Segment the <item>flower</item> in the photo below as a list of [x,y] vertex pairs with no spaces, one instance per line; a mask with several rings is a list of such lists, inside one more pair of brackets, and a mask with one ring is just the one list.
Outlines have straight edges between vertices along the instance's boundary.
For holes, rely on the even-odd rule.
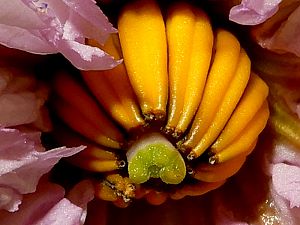
[[116,31],[93,0],[86,0],[82,1],[78,0],[12,0],[7,2],[1,1],[0,6],[0,44],[13,48],[19,49],[33,53],[42,54],[62,53],[77,68],[89,70],[100,69],[109,69],[119,64],[113,58],[99,48],[89,46],[85,44],[85,38],[91,38],[96,40],[103,45],[106,39],[111,33],[115,33]]
[[[54,165],[63,157],[69,157],[83,150],[83,146],[71,148],[62,147],[46,151],[45,147],[41,145],[40,131],[49,131],[50,127],[44,104],[47,98],[47,89],[30,75],[32,71],[5,68],[0,71],[0,210],[0,219],[5,225],[32,224],[83,224],[85,220],[87,224],[129,224],[154,224],[206,224],[231,225],[262,224],[298,224],[300,212],[299,185],[300,181],[299,146],[289,140],[285,133],[273,127],[272,121],[261,137],[255,152],[248,158],[246,163],[238,174],[230,179],[220,188],[200,197],[186,198],[175,201],[171,200],[160,206],[152,206],[140,200],[125,209],[121,209],[92,198],[94,194],[93,186],[90,181],[84,180],[70,190],[51,182],[48,176]],[[23,50],[39,53],[52,53],[60,51],[78,68],[91,69],[101,69],[110,68],[115,62],[105,56],[97,58],[102,62],[95,66],[95,61],[85,61],[85,54],[78,57],[74,56],[74,50],[83,53],[85,49],[90,50],[94,47],[84,47],[83,42],[75,44],[74,40],[78,41],[77,36],[77,28],[68,24],[76,13],[88,5],[83,6],[80,1],[22,1],[15,1],[18,10],[27,8],[28,15],[34,12],[42,18],[36,25],[42,23],[54,25],[48,21],[59,23],[46,32],[34,29],[27,33],[28,27],[20,32],[25,35],[27,40],[36,40],[38,44],[34,44],[27,46],[22,42],[13,44],[21,45],[32,48]],[[287,86],[281,86],[276,92],[275,99],[288,104],[290,111],[285,107],[284,112],[293,117],[292,121],[299,125],[299,118],[295,115],[299,112],[298,89],[290,95],[285,95]],[[272,7],[260,7],[264,11],[258,12],[251,8],[256,1],[243,1],[240,12],[251,12],[245,17],[240,17],[247,20],[253,15],[262,14],[255,23],[260,23],[272,16],[276,12],[279,1],[268,1]],[[61,20],[64,14],[57,14],[59,19],[52,17],[53,10],[58,13],[59,9],[67,9],[70,3],[78,4],[76,10],[68,12],[69,20],[65,23]],[[76,39],[65,40],[70,34],[74,30]],[[8,22],[7,18],[17,18],[12,14],[7,14],[2,21]],[[267,76],[263,78],[272,84],[276,79]],[[0,30],[8,26],[14,30],[10,24],[0,26]],[[12,10],[12,5],[8,1],[6,8]],[[62,47],[60,43],[68,43],[68,48]],[[282,33],[291,35],[288,28]],[[285,51],[291,52],[291,48],[286,48]],[[100,50],[93,49],[97,55]],[[104,29],[106,23],[99,26]],[[63,31],[59,31],[58,27],[63,27]],[[52,37],[45,41],[45,37]],[[68,56],[69,50],[73,52]],[[275,101],[270,101],[272,106]],[[93,1],[87,1],[93,5]],[[80,49],[74,48],[79,45]],[[0,7],[5,4],[0,3]]]

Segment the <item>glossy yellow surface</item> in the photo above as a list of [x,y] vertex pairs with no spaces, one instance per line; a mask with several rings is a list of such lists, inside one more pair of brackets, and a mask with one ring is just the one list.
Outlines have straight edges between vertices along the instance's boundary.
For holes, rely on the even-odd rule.
[[154,0],[143,0],[132,2],[125,6],[119,15],[118,26],[119,37],[123,53],[124,60],[130,81],[139,101],[141,109],[147,120],[152,118],[163,119],[166,114],[166,108],[168,93],[167,55],[167,45],[164,21],[159,7]]
[[166,127],[166,131],[171,130],[176,138],[186,130],[193,118],[200,102],[202,97],[203,90],[206,80],[211,60],[213,43],[213,33],[209,18],[207,16],[201,9],[197,9],[186,3],[181,2],[173,5],[169,11],[166,21],[166,26],[168,46],[169,70],[169,88],[170,92],[169,97],[169,104],[168,119]]

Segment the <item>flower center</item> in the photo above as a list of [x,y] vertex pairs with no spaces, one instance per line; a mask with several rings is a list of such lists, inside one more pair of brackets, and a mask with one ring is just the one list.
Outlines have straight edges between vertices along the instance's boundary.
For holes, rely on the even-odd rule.
[[[237,39],[233,34],[223,29],[213,30],[208,16],[200,9],[183,2],[178,2],[172,5],[164,17],[156,1],[148,0],[132,1],[121,10],[118,21],[118,35],[109,38],[103,49],[117,59],[123,58],[123,63],[110,70],[100,71],[82,71],[78,77],[59,74],[54,83],[57,99],[53,102],[56,113],[68,126],[85,138],[73,138],[71,144],[79,144],[88,146],[87,150],[77,155],[73,162],[77,166],[96,173],[97,197],[116,202],[121,196],[126,203],[128,199],[145,197],[149,202],[158,198],[163,202],[166,198],[179,199],[187,195],[200,195],[218,187],[239,170],[255,146],[259,134],[265,126],[269,115],[267,99],[268,87],[257,75],[251,72],[251,64],[249,58]],[[88,44],[102,47],[93,40],[88,40]],[[60,131],[59,139],[63,144],[66,140]],[[127,164],[122,163],[127,157]],[[65,136],[70,136],[70,131]]]
[[160,178],[164,183],[171,184],[177,184],[183,181],[185,177],[186,173],[186,168],[185,163],[181,155],[171,143],[164,137],[158,133],[151,133],[142,137],[131,146],[127,153],[128,166],[128,170],[129,178],[135,183],[143,183],[147,181],[151,178]]

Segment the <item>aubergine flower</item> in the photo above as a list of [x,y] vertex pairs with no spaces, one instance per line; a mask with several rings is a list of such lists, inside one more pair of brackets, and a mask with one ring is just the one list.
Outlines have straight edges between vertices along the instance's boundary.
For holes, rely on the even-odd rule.
[[[66,189],[54,183],[50,176],[53,167],[61,158],[75,155],[80,163],[80,153],[85,147],[79,146],[76,140],[71,148],[61,147],[48,150],[42,145],[41,132],[47,132],[52,129],[50,121],[45,104],[48,98],[48,87],[30,74],[34,73],[26,68],[14,68],[3,66],[0,72],[0,222],[5,225],[38,224],[65,224],[69,225],[86,224],[175,224],[191,225],[196,224],[236,225],[259,224],[281,224],[298,225],[300,220],[300,156],[299,152],[300,144],[299,90],[295,87],[291,90],[285,81],[285,74],[280,76],[280,82],[272,77],[277,64],[272,61],[270,69],[264,71],[255,60],[252,65],[270,86],[271,94],[269,101],[271,116],[266,130],[262,133],[254,153],[248,157],[246,162],[238,173],[232,177],[221,187],[201,196],[176,200],[169,200],[158,206],[151,205],[141,200],[133,203],[124,210],[102,200],[93,199],[95,194],[94,185],[90,180],[83,180],[73,187],[67,186]],[[85,45],[85,38],[95,39],[99,43],[104,43],[109,35],[116,31],[92,0],[81,1],[77,0],[12,0],[0,5],[0,23],[0,42],[6,46],[40,54],[61,53],[77,68],[87,70],[103,70],[111,68],[119,63],[99,48]],[[229,18],[242,24],[252,25],[261,23],[262,26],[281,12],[285,1],[268,1],[248,0],[233,8]],[[289,52],[298,57],[296,28],[299,24],[292,15],[297,12],[294,4],[287,20],[278,28],[276,37],[287,37],[290,42],[270,42],[263,44],[267,39],[256,38],[252,41],[281,54]],[[24,11],[25,21],[18,15]],[[293,82],[299,83],[299,77],[294,77]],[[253,52],[253,58],[260,52]],[[251,28],[248,34],[253,35]],[[265,71],[271,72],[264,75]]]

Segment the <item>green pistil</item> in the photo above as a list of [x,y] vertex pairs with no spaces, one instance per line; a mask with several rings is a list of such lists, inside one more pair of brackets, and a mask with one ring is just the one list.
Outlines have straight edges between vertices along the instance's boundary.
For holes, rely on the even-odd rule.
[[272,126],[276,131],[278,133],[284,136],[290,141],[294,144],[299,147],[300,145],[300,130],[299,119],[289,113],[287,108],[282,104],[279,102],[273,102],[272,107],[272,113],[270,118],[270,122]]
[[141,138],[137,141],[134,144],[129,150],[127,154],[128,164],[128,169],[129,177],[133,182],[138,184],[143,183],[147,181],[151,178],[160,178],[164,183],[171,184],[177,184],[181,182],[184,178],[186,174],[186,170],[185,163],[180,153],[176,149],[165,137],[158,133],[150,133]]

